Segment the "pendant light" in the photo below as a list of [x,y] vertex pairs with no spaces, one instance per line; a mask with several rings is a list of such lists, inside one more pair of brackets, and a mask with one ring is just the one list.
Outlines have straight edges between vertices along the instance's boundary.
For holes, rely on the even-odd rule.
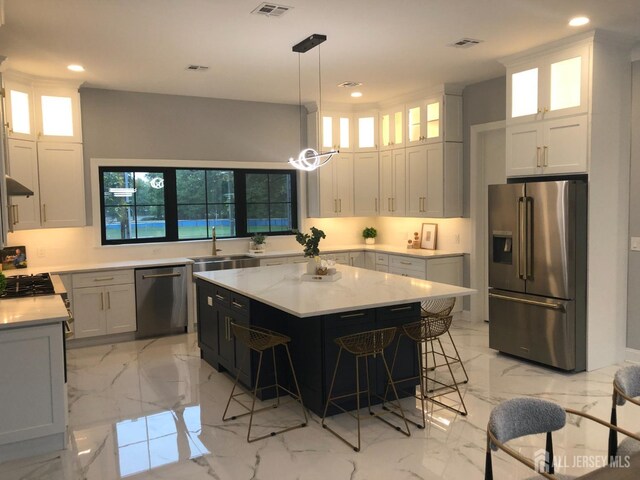
[[[306,148],[301,151],[297,158],[290,157],[289,164],[300,170],[307,171],[312,171],[327,164],[335,154],[340,152],[338,150],[334,150],[327,152],[319,152],[312,148]],[[299,102],[300,118],[302,114],[301,89],[300,55],[318,46],[326,40],[326,35],[318,34],[313,34],[292,47],[292,51],[299,53],[298,54],[299,98]],[[317,138],[320,142],[319,127],[322,118],[322,96],[321,63],[320,48],[318,48],[318,65],[319,87],[318,121],[317,124]],[[300,121],[300,130],[302,130],[301,119]]]

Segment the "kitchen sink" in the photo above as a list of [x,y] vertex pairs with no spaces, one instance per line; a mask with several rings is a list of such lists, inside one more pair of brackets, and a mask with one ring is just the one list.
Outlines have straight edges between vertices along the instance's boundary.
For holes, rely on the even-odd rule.
[[241,268],[255,267],[259,266],[259,259],[245,255],[215,256],[211,255],[209,256],[192,257],[188,258],[194,262],[193,267],[193,272],[214,271]]

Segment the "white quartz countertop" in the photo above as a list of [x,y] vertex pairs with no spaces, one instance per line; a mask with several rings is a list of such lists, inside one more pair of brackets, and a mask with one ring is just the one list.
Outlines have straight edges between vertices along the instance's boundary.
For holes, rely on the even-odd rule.
[[[340,252],[361,251],[369,251],[373,252],[424,258],[438,258],[464,255],[465,253],[461,251],[433,250],[419,249],[410,249],[391,245],[381,244],[377,245],[353,244],[347,245],[340,245],[323,248],[321,248],[321,255]],[[267,249],[264,253],[259,254],[251,253],[246,255],[257,258],[264,258],[303,255],[302,245],[300,248],[289,250],[271,250]]]
[[207,272],[197,272],[194,276],[274,307],[299,317],[306,317],[416,302],[424,300],[474,294],[475,290],[456,286],[342,265],[338,269],[342,274],[342,278],[334,282],[316,282],[302,281],[301,276],[308,267],[304,264],[285,265]]
[[7,276],[36,274],[46,272],[54,274],[76,273],[89,271],[112,270],[143,268],[149,268],[161,266],[184,265],[193,263],[193,261],[184,257],[178,257],[174,258],[149,259],[145,260],[132,260],[112,262],[101,262],[51,266],[33,267],[22,269],[5,270],[3,273]]
[[0,301],[0,330],[5,329],[61,322],[68,319],[67,310],[60,295],[46,295],[44,296],[29,297],[10,299],[4,299]]

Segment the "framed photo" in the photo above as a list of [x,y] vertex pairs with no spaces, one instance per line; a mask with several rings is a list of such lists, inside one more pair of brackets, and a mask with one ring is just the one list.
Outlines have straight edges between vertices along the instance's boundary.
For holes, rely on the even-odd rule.
[[420,246],[422,249],[426,249],[435,250],[437,245],[437,224],[424,223],[422,224],[421,241]]
[[0,259],[2,263],[2,269],[5,270],[27,268],[26,246],[13,246],[11,247],[6,247],[0,251]]

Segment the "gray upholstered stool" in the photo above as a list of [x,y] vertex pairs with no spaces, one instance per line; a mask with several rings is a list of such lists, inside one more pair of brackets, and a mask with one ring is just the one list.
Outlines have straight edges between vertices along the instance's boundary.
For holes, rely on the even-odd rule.
[[[247,433],[247,442],[251,443],[281,433],[306,426],[308,421],[306,411],[304,407],[288,346],[290,338],[279,333],[263,328],[254,326],[248,327],[231,323],[231,328],[235,339],[248,347],[246,355],[251,351],[257,352],[259,356],[254,388],[252,392],[243,392],[235,393],[242,371],[239,367],[233,387],[223,414],[223,421],[233,420],[250,414],[250,418]],[[255,438],[250,437],[253,422],[254,414],[269,409],[280,407],[280,395],[281,391],[286,393],[300,404],[305,422],[294,424]],[[295,390],[295,393],[281,385],[278,380],[275,350],[278,345],[285,349]],[[263,361],[263,353],[271,349],[275,376],[275,384],[260,387],[260,374]],[[255,409],[258,391],[275,388],[276,402],[259,409]],[[247,411],[241,414],[227,417],[227,413],[232,399]],[[253,397],[250,409],[236,398],[242,395]],[[240,365],[246,363],[241,361]]]
[[[576,478],[565,475],[554,475],[553,449],[552,432],[559,430],[566,425],[566,413],[579,416],[636,439],[640,440],[637,436],[618,427],[583,412],[564,408],[553,402],[536,398],[515,398],[501,403],[492,410],[487,428],[486,458],[485,469],[485,480],[493,480],[492,461],[491,452],[499,449],[538,473],[541,476],[549,479]],[[546,433],[546,444],[543,455],[536,455],[535,462],[504,444],[510,440],[528,435]]]
[[[368,358],[380,356],[388,380],[392,376],[384,355],[384,351],[392,342],[396,334],[397,327],[390,327],[343,336],[335,339],[335,343],[339,346],[339,350],[330,388],[322,419],[322,427],[328,430],[359,453],[361,447],[361,416],[360,412],[361,404],[361,395],[366,394],[369,417],[377,418],[406,436],[410,436],[409,428],[395,388],[392,383],[395,400],[394,404],[386,403],[399,412],[399,416],[403,419],[405,430],[381,417],[389,412],[385,410],[374,412],[371,407],[371,396],[378,396],[370,389]],[[357,422],[357,444],[352,443],[326,424],[326,420],[328,409],[330,405],[355,418]],[[356,392],[338,395],[333,395],[336,378],[343,352],[350,354],[355,356],[355,368]],[[354,396],[356,400],[355,415],[337,402]],[[360,388],[360,360],[364,360],[367,390],[362,391]]]
[[[622,406],[628,401],[636,406],[640,406],[640,374],[640,365],[628,366],[617,371],[613,383],[613,396],[612,401],[611,424],[617,425],[617,406]],[[617,457],[623,457],[640,451],[640,443],[632,438],[625,438],[618,446],[617,439],[617,432],[611,429],[609,437],[609,447],[608,451],[609,459]]]

